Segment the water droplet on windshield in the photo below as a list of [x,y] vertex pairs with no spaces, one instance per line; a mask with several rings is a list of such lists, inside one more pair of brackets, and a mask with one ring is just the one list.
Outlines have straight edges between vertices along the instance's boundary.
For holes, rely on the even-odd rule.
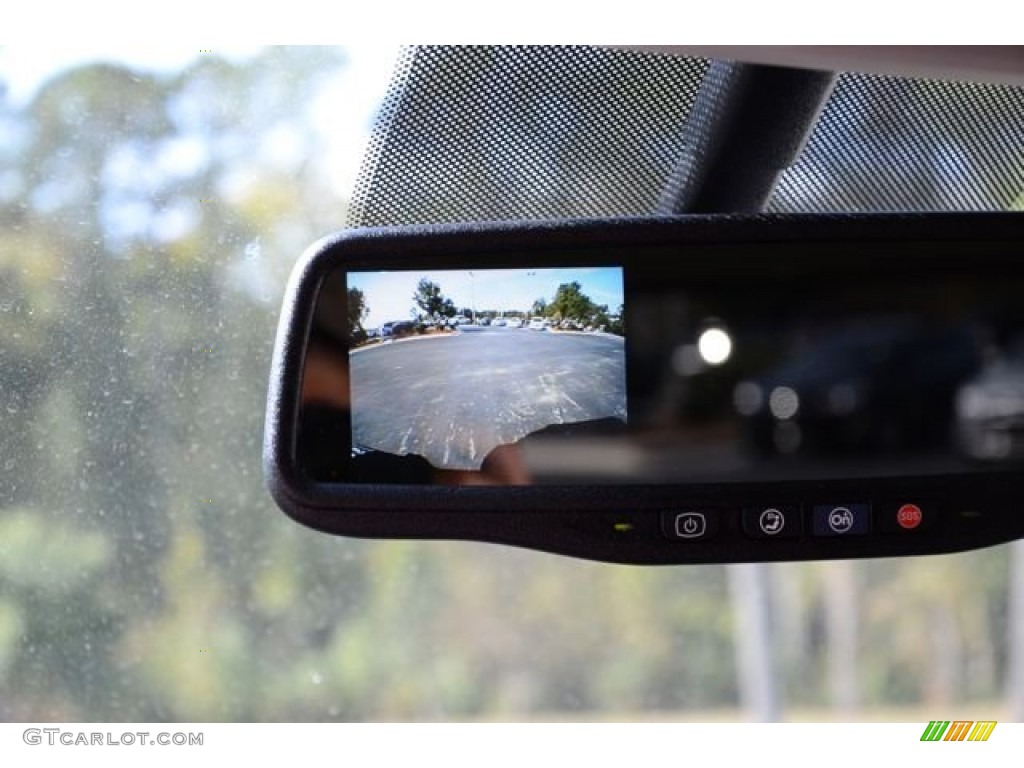
[[260,257],[261,253],[260,239],[258,237],[246,245],[244,251],[245,258],[250,261],[258,259]]
[[314,685],[319,685],[322,683],[323,679],[322,675],[318,672],[314,672],[311,676],[311,680]]

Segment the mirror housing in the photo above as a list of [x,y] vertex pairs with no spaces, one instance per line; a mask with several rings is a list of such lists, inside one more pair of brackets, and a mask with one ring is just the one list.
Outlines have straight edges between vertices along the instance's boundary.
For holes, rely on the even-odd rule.
[[[1024,214],[930,214],[861,216],[713,216],[396,228],[342,232],[313,244],[293,270],[281,313],[270,378],[264,446],[264,468],[269,489],[282,510],[299,522],[326,533],[375,538],[463,539],[507,544],[609,562],[651,564],[779,561],[919,555],[979,548],[1024,537],[1024,478],[1009,454],[1003,462],[949,448],[950,434],[979,426],[966,417],[999,410],[1005,424],[983,427],[1012,441],[1019,393],[1024,424],[1024,385],[1009,375],[1010,396],[989,396],[985,390],[1024,324],[1015,307],[1024,287],[1020,256]],[[426,371],[458,338],[465,349],[494,349],[500,344],[561,344],[534,377],[554,385],[554,361],[576,359],[568,350],[588,345],[578,365],[601,366],[625,378],[622,415],[617,400],[567,416],[563,406],[549,426],[444,467],[428,420],[404,436],[425,446],[420,454],[389,442],[395,430],[414,421],[413,407],[393,392],[402,364]],[[377,273],[440,284],[458,274],[501,278],[511,296],[516,279],[531,277],[539,295],[533,308],[482,306],[427,312],[408,291],[394,293],[419,315],[364,328],[365,305],[350,313],[355,287],[365,299]],[[476,358],[455,356],[430,370],[450,370],[452,379],[422,375],[441,411],[446,392],[491,404],[468,425],[459,423],[460,402],[449,426],[472,437],[516,408],[497,367],[468,383]],[[623,341],[614,330],[607,281],[595,283],[587,306],[608,323],[583,326],[584,310],[569,311],[564,286],[586,295],[589,274],[612,275],[623,274]],[[565,462],[540,481],[520,449],[542,465],[585,448],[598,470],[574,476]],[[533,403],[581,401],[563,387],[536,392]],[[361,370],[386,354],[396,362],[371,375]],[[730,458],[703,471],[692,468],[720,452]],[[425,396],[417,396],[414,417],[430,418]],[[571,366],[562,383],[592,380]],[[636,454],[645,458],[631,474],[618,471]],[[379,393],[390,406],[360,406]],[[734,370],[713,363],[724,352]],[[684,325],[692,343],[672,336]],[[384,305],[393,297],[381,294],[369,302]],[[873,404],[854,420],[860,402]],[[830,417],[811,419],[813,407]]]

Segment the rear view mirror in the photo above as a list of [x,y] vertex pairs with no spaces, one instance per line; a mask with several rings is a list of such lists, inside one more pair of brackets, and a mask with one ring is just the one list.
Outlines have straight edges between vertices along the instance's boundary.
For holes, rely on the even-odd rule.
[[693,563],[869,557],[948,552],[986,546],[1024,536],[1024,300],[1024,217],[1014,214],[847,217],[704,217],[351,231],[311,246],[293,272],[280,321],[268,398],[264,459],[269,488],[284,512],[308,526],[331,533],[366,537],[468,539],[511,544],[581,557],[625,563]]

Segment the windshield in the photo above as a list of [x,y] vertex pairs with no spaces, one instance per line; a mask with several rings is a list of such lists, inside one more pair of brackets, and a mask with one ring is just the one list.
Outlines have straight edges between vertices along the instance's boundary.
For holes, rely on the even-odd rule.
[[[289,269],[310,241],[341,227],[398,51],[372,48],[276,48],[184,53],[173,61],[112,55],[40,71],[29,66],[31,51],[14,48],[0,54],[0,649],[0,717],[7,720],[120,721],[584,719],[830,719],[848,717],[929,721],[939,706],[997,720],[1008,716],[1014,692],[1005,682],[1014,662],[1010,615],[1011,547],[926,559],[723,567],[641,568],[597,564],[485,544],[405,541],[373,542],[325,536],[298,526],[278,511],[263,486],[260,458],[267,377],[279,303]],[[561,148],[583,127],[568,118],[516,139],[542,142],[556,127]],[[533,322],[494,310],[491,325]],[[697,61],[685,67],[687,78],[705,71]],[[578,194],[571,209],[586,210],[586,194]],[[575,114],[555,93],[549,103]],[[577,168],[565,195],[582,183]],[[478,200],[502,190],[481,186]],[[649,164],[671,170],[660,154]]]

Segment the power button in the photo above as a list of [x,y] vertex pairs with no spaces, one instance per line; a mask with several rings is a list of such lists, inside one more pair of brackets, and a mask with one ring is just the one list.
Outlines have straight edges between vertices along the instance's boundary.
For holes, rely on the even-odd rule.
[[669,539],[686,540],[702,540],[710,538],[717,533],[718,525],[718,514],[716,510],[664,510],[662,514],[662,524],[663,532]]

